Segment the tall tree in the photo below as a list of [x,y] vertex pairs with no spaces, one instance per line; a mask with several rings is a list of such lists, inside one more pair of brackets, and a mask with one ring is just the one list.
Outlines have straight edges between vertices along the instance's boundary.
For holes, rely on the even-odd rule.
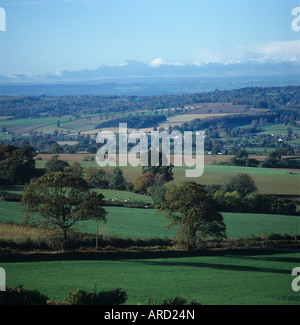
[[154,175],[156,179],[160,178],[160,182],[162,182],[166,183],[171,181],[174,179],[173,170],[173,165],[171,164],[168,166],[163,166],[164,155],[160,150],[159,155],[158,153],[159,157],[158,166],[151,166],[151,148],[148,152],[148,166],[143,166],[142,169],[142,173],[144,174],[149,173]]
[[118,167],[115,167],[111,175],[110,183],[109,184],[109,188],[117,190],[125,190],[126,188],[127,183],[123,175],[123,171]]
[[50,227],[60,230],[62,235],[62,250],[65,250],[67,239],[67,232],[76,224],[82,220],[96,219],[106,221],[106,212],[104,208],[103,195],[90,191],[87,182],[81,178],[75,177],[70,173],[60,172],[54,172],[45,174],[39,178],[33,179],[29,184],[25,185],[23,196],[21,203],[24,207],[26,212],[37,212]]
[[190,249],[197,248],[203,239],[209,237],[226,238],[226,227],[223,221],[222,215],[216,210],[214,201],[209,197],[204,189],[201,185],[193,183],[188,183],[179,186],[175,186],[168,190],[165,195],[165,201],[161,203],[160,210],[171,222],[167,227],[178,226],[179,230],[176,235],[174,242],[178,243]]

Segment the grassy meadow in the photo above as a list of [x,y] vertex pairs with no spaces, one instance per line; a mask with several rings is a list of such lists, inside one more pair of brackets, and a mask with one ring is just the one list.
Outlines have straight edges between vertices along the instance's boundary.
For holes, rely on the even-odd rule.
[[[101,223],[99,232],[104,235],[125,238],[143,239],[160,238],[172,238],[177,229],[176,228],[166,229],[169,222],[163,215],[157,214],[156,210],[152,209],[127,208],[123,207],[105,207],[108,213],[106,223]],[[296,224],[300,229],[300,216],[295,216],[260,214],[230,213],[222,213],[227,227],[227,237],[232,238],[254,236],[262,234],[271,234],[273,233],[294,235]],[[0,222],[12,222],[20,225],[24,219],[24,215],[23,210],[20,204],[16,202],[2,202],[0,204]],[[77,226],[77,230],[81,232],[93,234],[96,232],[96,222],[92,220],[82,222]],[[39,216],[34,216],[32,220],[36,220]],[[0,239],[2,238],[0,228]]]
[[195,300],[204,305],[300,305],[299,292],[293,292],[291,288],[291,270],[300,263],[300,254],[288,252],[274,254],[270,251],[264,254],[256,255],[233,255],[205,256],[178,258],[168,258],[129,260],[90,260],[75,261],[69,260],[61,261],[0,263],[7,273],[7,284],[13,287],[22,283],[26,288],[38,290],[52,299],[61,300],[65,299],[71,288],[79,288],[92,292],[96,286],[98,290],[110,290],[118,287],[126,290],[128,296],[127,305],[148,304],[149,300],[154,304],[160,304],[166,299],[178,296],[186,298],[188,301]]

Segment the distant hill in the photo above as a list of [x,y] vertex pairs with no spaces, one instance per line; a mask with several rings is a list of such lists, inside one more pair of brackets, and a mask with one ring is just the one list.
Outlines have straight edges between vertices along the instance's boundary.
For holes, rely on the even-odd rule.
[[152,66],[136,61],[127,61],[127,64],[120,66],[103,66],[93,70],[71,71],[63,71],[58,74],[46,74],[35,76],[30,76],[19,74],[7,76],[0,76],[0,95],[107,95],[151,95],[192,93],[206,91],[211,91],[215,89],[227,90],[244,87],[259,86],[265,87],[274,86],[300,85],[300,64],[286,62],[274,64],[262,64],[253,62],[236,64],[224,64],[186,65],[174,65],[162,64],[158,66]]

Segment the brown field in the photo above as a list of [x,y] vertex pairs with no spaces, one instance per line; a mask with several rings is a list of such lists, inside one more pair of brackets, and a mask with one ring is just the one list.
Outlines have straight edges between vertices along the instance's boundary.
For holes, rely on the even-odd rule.
[[[221,155],[205,155],[204,160],[204,164],[207,165],[211,165],[215,162],[228,162],[231,157],[234,157],[229,155],[225,156]],[[84,153],[78,153],[76,154],[57,154],[59,157],[59,159],[67,161],[82,161],[82,158],[86,156],[95,156],[94,154]],[[57,155],[55,154],[39,154],[35,157],[39,157],[43,159],[41,160],[50,160],[52,156]],[[264,160],[267,157],[263,156],[249,156],[250,158],[254,158],[260,161]],[[171,161],[173,161],[172,157],[171,156]],[[117,158],[118,160],[118,155]]]
[[34,130],[35,129],[45,126],[46,125],[37,125],[35,126],[31,126],[26,128],[22,128],[13,130],[14,133],[17,134],[29,133],[29,132]]
[[191,112],[193,113],[187,114],[177,115],[167,118],[165,122],[159,124],[159,127],[164,127],[162,128],[168,129],[169,126],[174,127],[174,126],[181,125],[186,122],[191,122],[192,120],[199,119],[203,120],[204,119],[212,119],[220,117],[242,114],[243,113],[218,113],[214,114],[202,113],[204,114],[199,113],[195,113],[195,111]]

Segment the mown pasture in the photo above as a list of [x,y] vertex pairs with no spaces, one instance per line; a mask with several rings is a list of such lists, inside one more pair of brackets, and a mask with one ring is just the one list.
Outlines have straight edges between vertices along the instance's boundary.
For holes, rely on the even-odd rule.
[[61,301],[65,299],[71,288],[79,288],[91,292],[95,290],[108,290],[119,288],[126,290],[128,296],[127,305],[148,304],[160,304],[166,299],[181,296],[189,301],[195,300],[204,305],[300,305],[300,299],[299,292],[293,292],[291,285],[292,281],[291,270],[300,263],[300,254],[295,252],[288,252],[273,254],[271,250],[264,253],[247,255],[237,255],[201,256],[176,258],[99,260],[75,260],[55,261],[56,257],[53,254],[53,261],[38,261],[32,262],[29,257],[27,262],[1,263],[1,267],[5,268],[7,276],[7,285],[14,287],[21,284],[26,288],[38,290],[50,298]]
[[[146,239],[157,238],[172,238],[177,229],[176,228],[166,229],[169,222],[163,215],[157,214],[157,210],[151,209],[130,208],[122,207],[111,207],[105,207],[108,213],[107,216],[107,223],[100,223],[100,234],[122,238]],[[295,216],[260,214],[230,213],[222,213],[227,227],[227,237],[234,238],[245,237],[255,235],[276,233],[294,235],[297,225],[300,230],[300,216]],[[21,205],[17,202],[2,202],[0,204],[0,222],[11,222],[19,224],[23,222],[24,218],[24,213]],[[96,234],[96,222],[92,220],[82,222],[76,227],[78,231],[92,234]],[[33,220],[37,220],[38,216],[34,216]],[[1,237],[1,229],[0,231],[0,239]]]

